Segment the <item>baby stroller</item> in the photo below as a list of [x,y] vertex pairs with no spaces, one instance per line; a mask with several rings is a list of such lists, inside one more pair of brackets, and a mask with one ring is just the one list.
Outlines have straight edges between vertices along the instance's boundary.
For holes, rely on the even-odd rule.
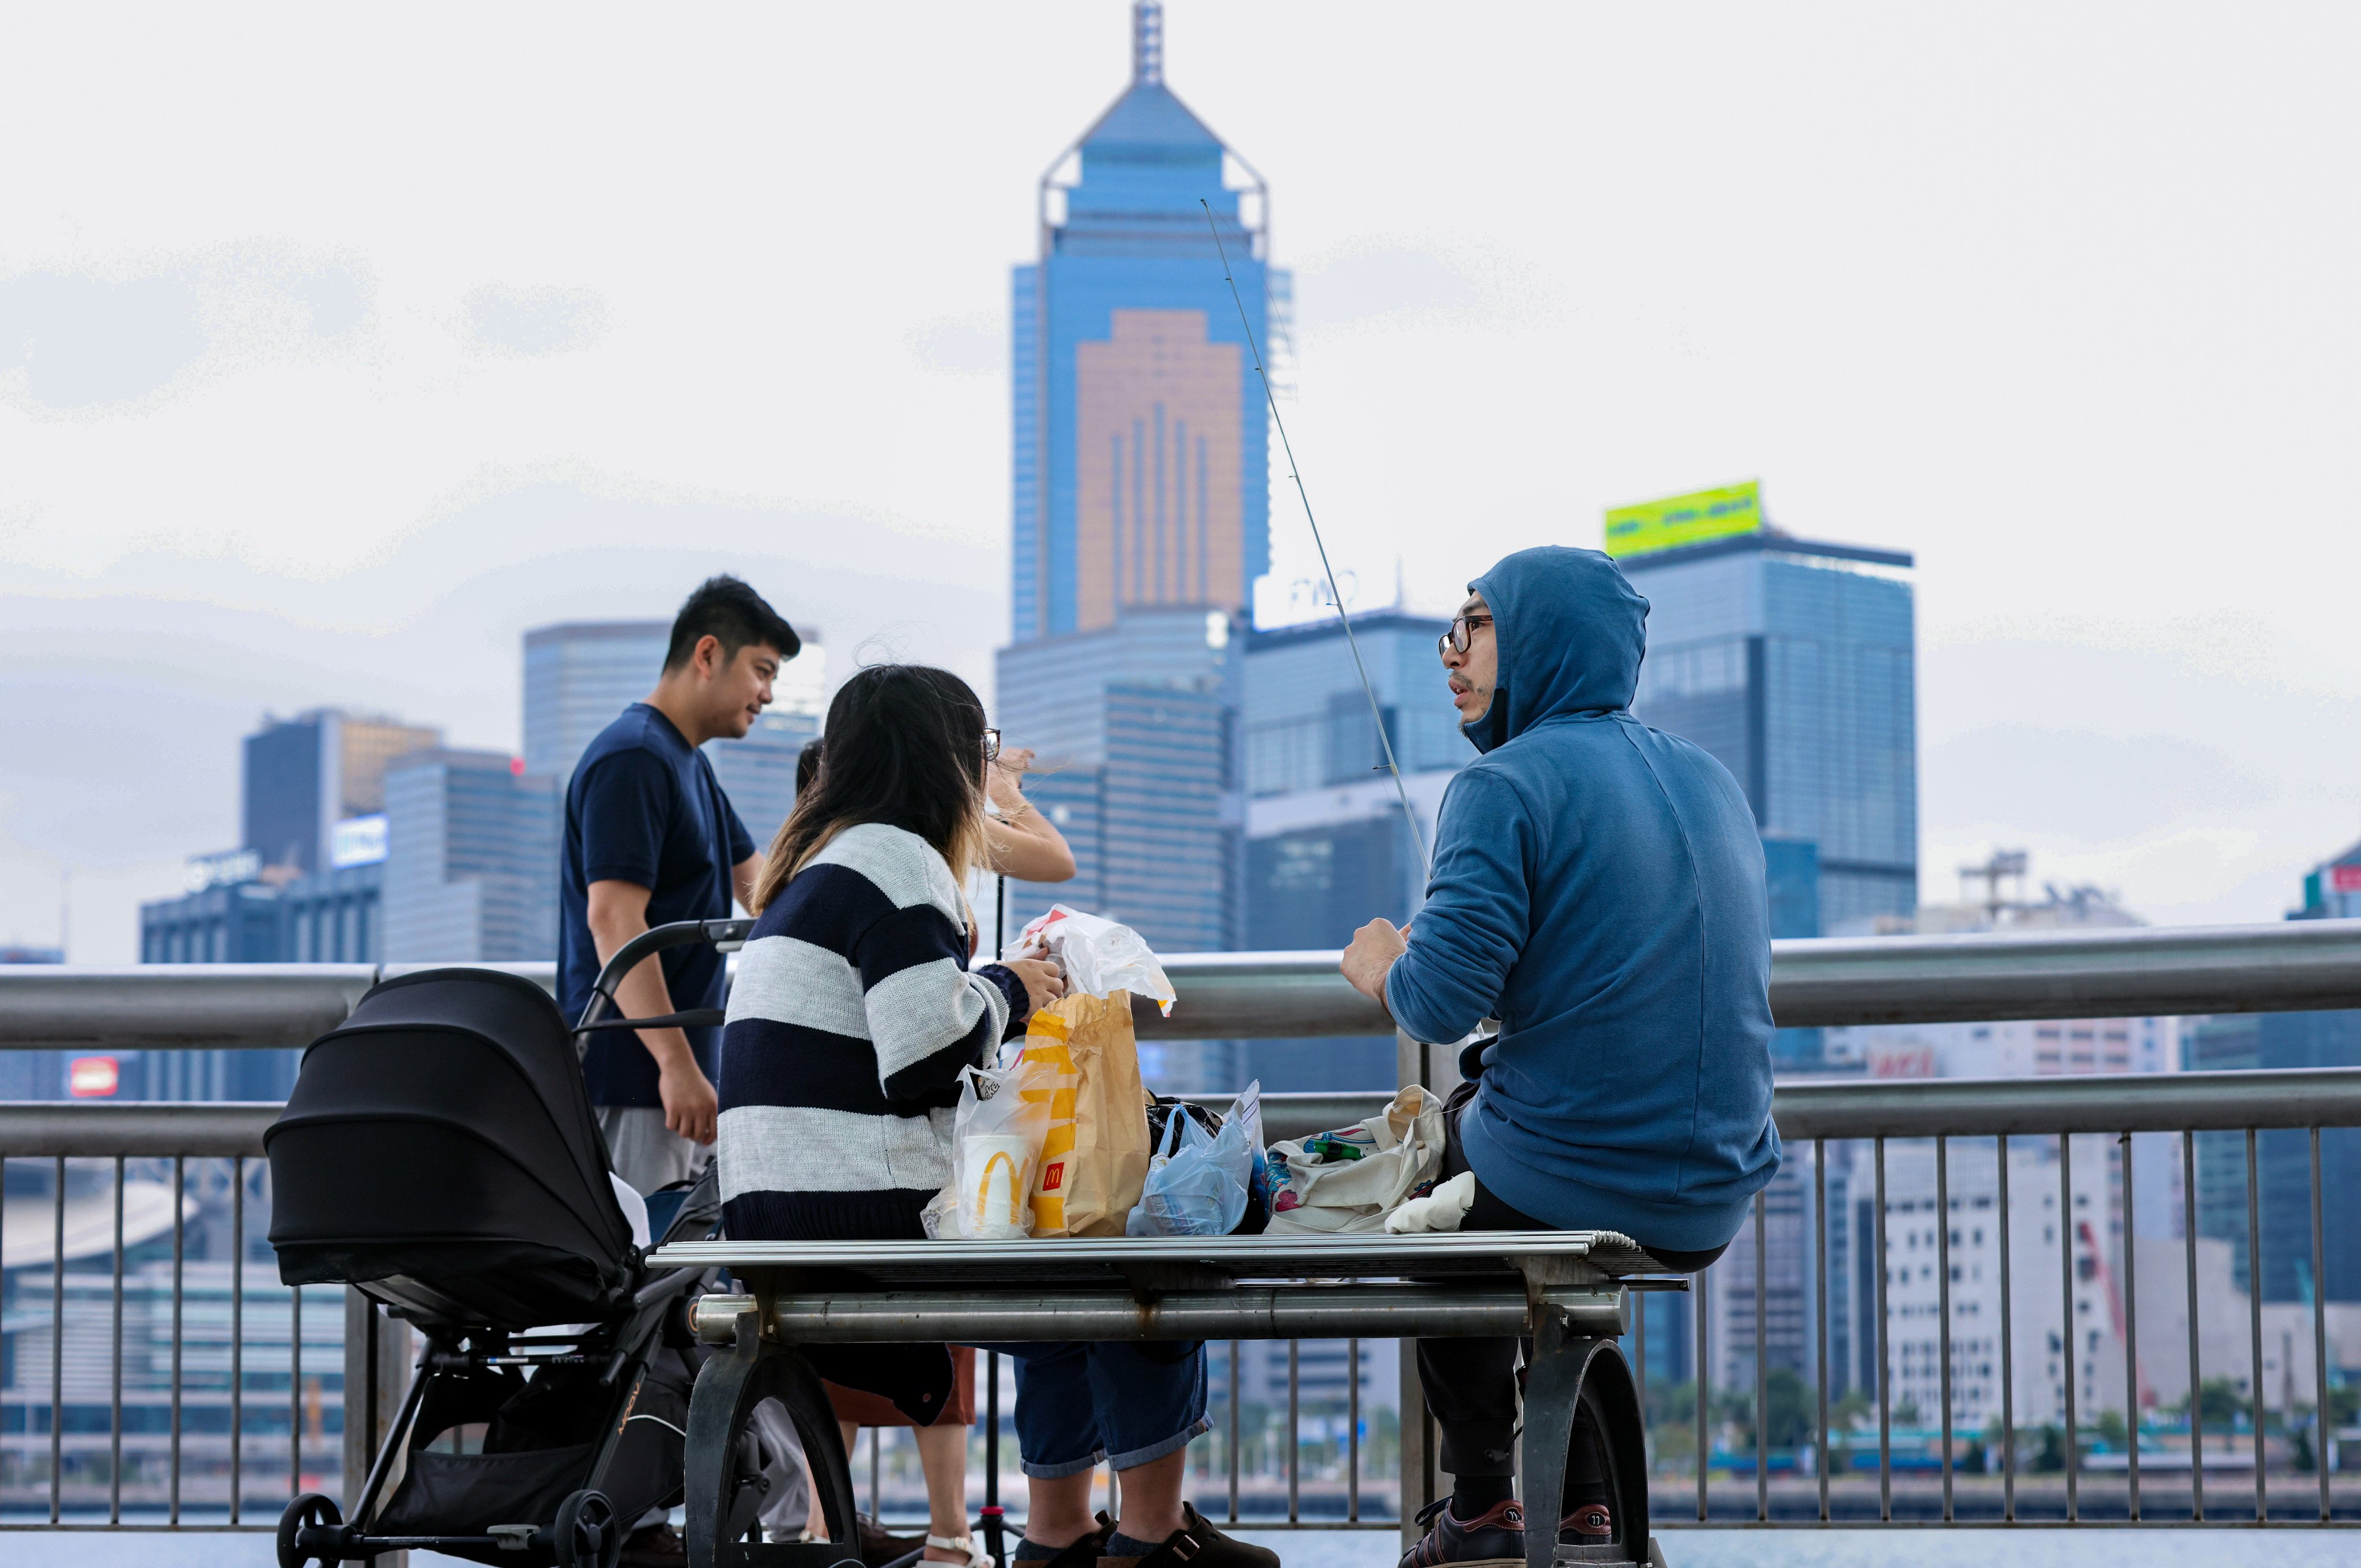
[[[450,967],[403,975],[372,987],[345,1022],[309,1047],[285,1112],[264,1135],[276,1201],[269,1237],[288,1285],[349,1284],[416,1327],[424,1342],[415,1375],[347,1523],[332,1498],[304,1493],[282,1514],[277,1540],[280,1568],[334,1564],[413,1547],[510,1568],[614,1568],[625,1536],[645,1513],[680,1501],[686,1410],[698,1353],[682,1309],[706,1280],[702,1270],[649,1271],[617,1195],[580,1070],[577,1041],[593,1028],[720,1023],[718,1010],[599,1022],[620,976],[654,950],[689,941],[741,942],[750,921],[710,921],[659,927],[626,945],[603,971],[581,1024],[569,1032],[551,998],[530,981],[497,970]],[[697,1185],[650,1207],[657,1243],[709,1236],[720,1209],[710,1169]]]

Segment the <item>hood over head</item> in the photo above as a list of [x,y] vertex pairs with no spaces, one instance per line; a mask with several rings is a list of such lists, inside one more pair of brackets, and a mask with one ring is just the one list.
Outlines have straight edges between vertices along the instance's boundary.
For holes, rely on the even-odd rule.
[[1487,714],[1460,727],[1479,751],[1489,751],[1552,717],[1627,709],[1633,696],[1644,651],[1648,600],[1634,589],[1610,557],[1598,551],[1547,545],[1511,554],[1468,587],[1483,596],[1492,616],[1499,655],[1496,691]]

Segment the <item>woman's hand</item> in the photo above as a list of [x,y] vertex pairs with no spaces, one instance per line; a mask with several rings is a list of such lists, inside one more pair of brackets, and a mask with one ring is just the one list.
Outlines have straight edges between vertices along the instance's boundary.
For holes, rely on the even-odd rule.
[[1016,959],[1005,960],[1004,966],[1016,975],[1025,986],[1029,1000],[1026,1016],[1066,995],[1066,981],[1060,965],[1054,960]]
[[986,786],[989,799],[1006,817],[1015,818],[1027,807],[1018,783],[1028,771],[1035,755],[1033,749],[1026,747],[1005,748],[987,768]]

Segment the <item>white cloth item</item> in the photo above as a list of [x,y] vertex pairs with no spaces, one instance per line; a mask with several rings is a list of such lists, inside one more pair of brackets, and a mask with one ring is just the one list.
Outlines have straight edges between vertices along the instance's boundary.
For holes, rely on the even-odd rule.
[[1468,1170],[1436,1186],[1428,1196],[1411,1200],[1389,1213],[1384,1227],[1390,1234],[1457,1232],[1472,1205],[1476,1189],[1474,1173]]
[[609,1151],[611,1172],[643,1195],[695,1175],[702,1165],[707,1152],[693,1141],[671,1131],[666,1125],[664,1110],[659,1106],[594,1106],[597,1123]]
[[649,1247],[652,1240],[647,1205],[642,1195],[621,1178],[610,1171],[610,1180],[620,1205],[630,1224],[633,1244],[642,1248]]

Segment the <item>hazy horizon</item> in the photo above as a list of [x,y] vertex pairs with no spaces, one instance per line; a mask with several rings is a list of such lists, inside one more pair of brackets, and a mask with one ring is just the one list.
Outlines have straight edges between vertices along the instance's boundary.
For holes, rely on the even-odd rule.
[[[1644,12],[1173,1],[1167,8],[1168,82],[1272,182],[1276,263],[1295,270],[1299,360],[1287,423],[1339,565],[1433,603],[1510,548],[1598,543],[1604,507],[1750,477],[1790,531],[1917,555],[1922,896],[1955,897],[1954,866],[1999,845],[2030,850],[2035,880],[2102,884],[2158,922],[2276,920],[2309,867],[2361,837],[2361,657],[2345,601],[2361,548],[2342,459],[2356,424],[2361,217],[2349,203],[2361,137],[2343,74],[2361,18],[2332,7],[1989,6],[1956,16],[1816,5]],[[668,17],[603,7],[360,13],[16,10],[0,71],[0,682],[13,740],[0,758],[0,942],[55,940],[60,872],[72,873],[72,959],[130,961],[137,901],[178,891],[183,857],[235,842],[238,740],[267,712],[343,705],[444,726],[455,743],[517,749],[522,630],[564,618],[664,616],[708,572],[736,569],[827,637],[837,678],[870,652],[946,663],[983,685],[1007,629],[1007,268],[1033,256],[1035,182],[1125,83],[1127,6],[1071,0],[1022,9],[720,7]],[[1275,575],[1311,570],[1301,508],[1273,468]]]

